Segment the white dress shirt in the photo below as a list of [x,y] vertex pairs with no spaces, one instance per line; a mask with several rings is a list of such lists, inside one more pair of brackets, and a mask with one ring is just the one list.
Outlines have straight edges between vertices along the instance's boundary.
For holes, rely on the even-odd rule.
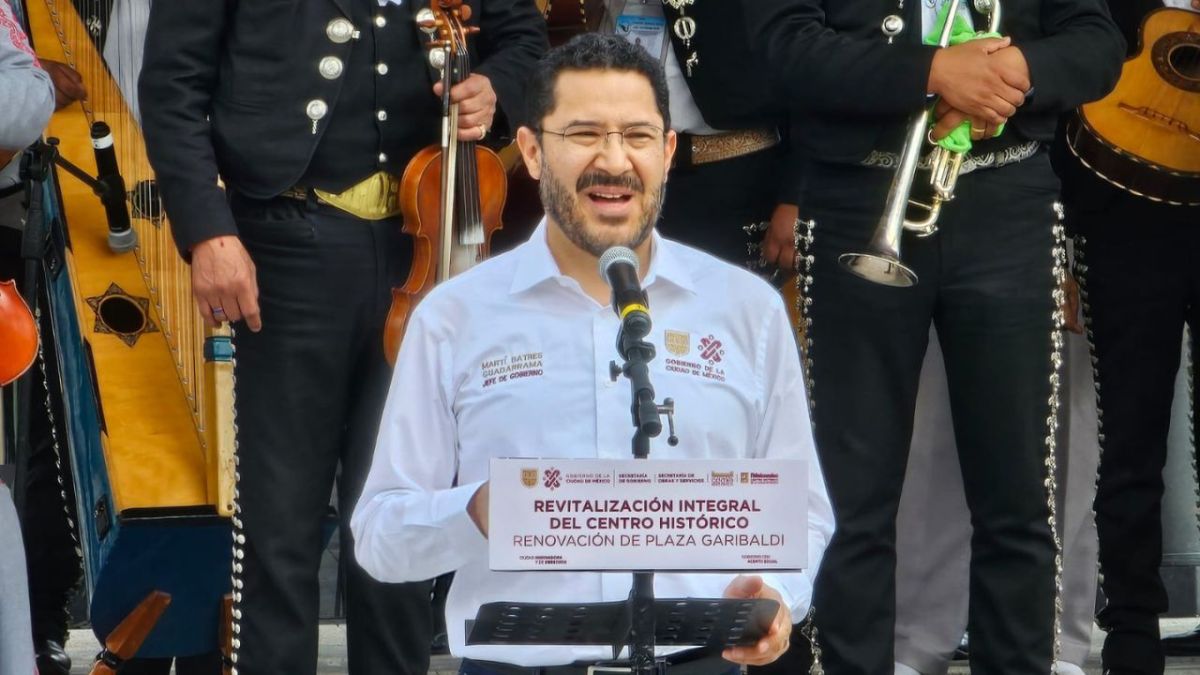
[[[455,655],[532,666],[611,658],[608,647],[521,646],[465,646],[464,624],[488,601],[591,602],[625,600],[632,584],[629,573],[561,572],[492,572],[488,568],[487,543],[467,514],[468,502],[487,477],[490,457],[630,458],[631,452],[630,384],[624,379],[612,383],[609,374],[619,322],[612,309],[587,296],[575,280],[560,273],[546,242],[545,221],[527,242],[436,287],[415,310],[401,348],[381,424],[373,464],[351,522],[358,562],[375,578],[390,582],[423,580],[457,569],[445,608],[450,646]],[[749,457],[802,458],[811,462],[809,492],[797,496],[808,509],[809,572],[766,574],[763,578],[781,593],[797,622],[807,613],[814,574],[833,531],[833,515],[815,453],[796,343],[781,299],[766,283],[744,270],[654,234],[651,265],[644,281],[655,326],[649,338],[659,352],[649,367],[658,398],[674,398],[679,445],[672,449],[661,436],[651,443],[651,458]],[[660,574],[655,577],[656,597],[720,597],[733,574]],[[666,330],[673,334],[674,354],[663,341]]]

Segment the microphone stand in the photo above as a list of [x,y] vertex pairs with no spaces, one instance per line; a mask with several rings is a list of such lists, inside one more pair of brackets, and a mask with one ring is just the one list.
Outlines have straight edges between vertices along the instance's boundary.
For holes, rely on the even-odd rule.
[[[657,355],[654,345],[644,339],[649,331],[651,324],[647,321],[638,323],[624,322],[617,336],[617,349],[625,363],[610,362],[610,376],[614,382],[623,375],[630,380],[632,399],[631,412],[635,431],[632,438],[632,452],[635,459],[648,459],[650,439],[658,436],[662,430],[661,414],[667,414],[670,427],[669,445],[679,444],[674,429],[674,403],[668,397],[661,406],[656,403],[654,388],[650,381],[648,364]],[[628,607],[630,661],[633,675],[654,675],[659,672],[655,659],[654,573],[650,571],[634,571]]]

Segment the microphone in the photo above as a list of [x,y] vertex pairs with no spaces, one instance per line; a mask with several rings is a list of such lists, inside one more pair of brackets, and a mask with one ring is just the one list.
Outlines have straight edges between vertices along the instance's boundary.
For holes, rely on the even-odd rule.
[[614,311],[622,320],[622,331],[626,339],[639,340],[650,333],[651,321],[646,294],[641,288],[638,276],[640,264],[636,254],[627,247],[615,246],[606,250],[599,258],[599,268],[600,274],[612,289],[612,302]]
[[91,129],[91,136],[97,168],[96,191],[105,209],[109,225],[108,244],[113,253],[123,253],[137,248],[137,232],[131,228],[129,213],[126,203],[126,190],[124,181],[119,169],[116,155],[113,146],[113,135],[108,125],[103,122],[95,122]]

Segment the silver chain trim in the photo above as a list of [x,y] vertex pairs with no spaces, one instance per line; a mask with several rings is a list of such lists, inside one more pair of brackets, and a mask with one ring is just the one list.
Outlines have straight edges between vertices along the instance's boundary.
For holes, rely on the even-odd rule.
[[[44,342],[41,332],[41,309],[36,307],[34,311],[39,334],[37,357],[40,371],[42,376],[45,397],[44,402],[55,460],[56,473],[64,517],[70,531],[77,567],[83,564],[82,547],[66,489],[66,482],[74,479],[66,475],[51,395],[51,390],[44,350]],[[64,612],[69,608],[64,605]],[[26,462],[32,458],[27,457]]]
[[[1195,495],[1196,503],[1196,514],[1200,514],[1200,471],[1197,463],[1195,435],[1195,383],[1194,358],[1195,340],[1193,327],[1185,325],[1186,342],[1185,359],[1187,391],[1188,431],[1190,453],[1192,472],[1192,485],[1197,486]],[[1200,528],[1200,518],[1196,525]]]
[[[1104,446],[1105,439],[1102,401],[1098,365],[1099,361],[1096,349],[1092,324],[1092,316],[1088,288],[1088,267],[1086,254],[1087,240],[1085,236],[1079,235],[1074,238],[1074,257],[1072,269],[1080,291],[1080,300],[1084,321],[1085,334],[1088,344],[1097,415],[1097,442],[1098,458],[1096,475],[1094,480],[1093,493],[1098,492],[1100,477],[1100,468],[1103,464]],[[1102,581],[1104,574],[1098,557],[1096,564],[1098,579]]]
[[1054,287],[1052,293],[1053,305],[1051,338],[1052,348],[1050,357],[1051,373],[1049,377],[1050,395],[1048,400],[1050,411],[1046,421],[1047,431],[1045,438],[1047,475],[1045,481],[1049,511],[1048,521],[1055,549],[1054,566],[1054,585],[1055,589],[1054,606],[1052,657],[1048,672],[1054,674],[1061,651],[1063,600],[1063,546],[1057,523],[1057,437],[1059,429],[1061,372],[1063,361],[1065,314],[1065,293],[1067,252],[1065,242],[1064,212],[1061,203],[1055,202],[1052,207],[1058,219],[1052,229],[1054,240],[1052,250]]
[[[803,341],[800,346],[802,371],[805,379],[811,427],[815,432],[815,421],[812,417],[814,406],[814,378],[812,368],[812,350],[813,340],[811,334],[812,319],[810,315],[812,303],[811,291],[813,284],[812,273],[815,261],[813,245],[816,220],[796,219],[793,232],[796,255],[796,315],[797,319],[796,336]],[[808,675],[824,675],[817,627],[815,623],[815,605],[812,605],[802,624],[800,632],[809,642],[812,660]],[[815,580],[816,570],[811,570]]]
[[[977,170],[1000,167],[1027,159],[1035,154],[1041,146],[1039,141],[1030,141],[980,155],[967,154],[964,160],[959,175],[964,175]],[[861,165],[875,168],[896,169],[899,165],[899,154],[894,152],[873,150],[866,158],[862,160]],[[918,167],[923,170],[930,169],[930,154],[926,154],[919,161]]]
[[[238,667],[242,611],[243,569],[244,549],[246,541],[241,518],[240,491],[240,466],[237,419],[237,407],[235,402],[233,409],[233,428],[234,432],[233,451],[234,466],[233,513],[231,517],[232,546],[231,575],[232,615],[230,625],[231,634],[230,675],[238,675]],[[232,367],[232,388],[236,396],[237,367],[235,331],[231,326],[229,337],[235,354],[231,361]]]
[[809,675],[825,675],[821,661],[821,657],[822,651],[819,645],[818,630],[814,620],[815,614],[815,607],[811,606],[801,625],[800,633],[809,641],[812,659],[812,664],[809,670]]
[[796,314],[798,324],[796,328],[797,337],[804,339],[801,348],[801,364],[805,379],[811,426],[815,430],[816,421],[812,417],[815,407],[812,347],[813,348],[811,308],[813,301],[811,291],[813,284],[813,269],[815,265],[815,257],[813,246],[816,220],[797,219],[794,229],[794,243],[797,254],[797,274],[795,278],[797,310]]

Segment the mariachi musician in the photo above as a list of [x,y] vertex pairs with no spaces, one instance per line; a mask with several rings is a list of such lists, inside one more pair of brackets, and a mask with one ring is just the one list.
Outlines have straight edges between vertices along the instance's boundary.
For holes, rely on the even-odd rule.
[[[756,265],[760,259],[790,270],[793,264],[795,200],[788,192],[795,182],[787,179],[787,151],[784,106],[771,92],[764,70],[755,61],[742,7],[736,2],[691,2],[684,0],[607,0],[605,29],[642,47],[662,63],[668,81],[672,125],[680,140],[658,229],[666,236],[692,245],[736,264]],[[759,236],[764,238],[760,257]]]
[[[1056,544],[1049,521],[1055,508],[1053,488],[1055,390],[1062,342],[1054,297],[1062,250],[1055,210],[1059,186],[1046,152],[1059,114],[1108,92],[1118,75],[1124,44],[1102,0],[998,0],[1003,9],[965,1],[956,13],[943,0],[742,0],[752,35],[759,36],[762,61],[793,112],[793,141],[807,157],[801,172],[800,216],[816,222],[806,239],[811,382],[817,445],[837,518],[837,529],[817,577],[814,607],[824,671],[831,675],[892,673],[895,606],[895,520],[906,466],[919,373],[932,322],[943,347],[956,440],[973,530],[970,590],[971,670],[978,673],[1046,673],[1055,643]],[[919,239],[899,236],[910,187],[894,181],[929,151],[926,106],[932,107],[932,137],[974,143],[958,170],[956,198],[941,205],[939,233]],[[1004,36],[951,42],[991,27],[995,17]],[[940,25],[956,14],[942,48]],[[930,203],[928,189],[911,195]],[[928,183],[923,171],[911,185]]]
[[[1108,169],[1103,157],[1087,152],[1098,145],[1071,118],[1054,157],[1062,178],[1068,229],[1076,236],[1077,274],[1086,293],[1084,307],[1093,348],[1096,380],[1102,419],[1102,452],[1095,504],[1104,604],[1097,621],[1107,631],[1102,654],[1105,672],[1120,675],[1162,674],[1164,667],[1163,647],[1159,642],[1159,615],[1167,610],[1167,594],[1159,573],[1163,547],[1161,506],[1169,424],[1184,325],[1200,330],[1200,272],[1194,260],[1200,252],[1200,174],[1191,173],[1191,190],[1191,205],[1166,203],[1154,188],[1156,171],[1145,166],[1128,176]],[[1140,31],[1151,12],[1167,7],[1200,13],[1200,2],[1189,0],[1110,0],[1111,14],[1126,37],[1129,57],[1145,58],[1155,50],[1158,36]],[[1128,68],[1113,95],[1138,105],[1137,92],[1151,93],[1156,103],[1173,105],[1179,92],[1165,83],[1131,81],[1138,73]],[[1193,164],[1200,156],[1200,148],[1194,143],[1195,121],[1200,119],[1200,93],[1192,86],[1189,100],[1166,112],[1191,116],[1192,140],[1184,138],[1176,148],[1190,152]],[[1195,633],[1163,642],[1181,653],[1198,654],[1200,640]],[[1192,64],[1197,53],[1194,35],[1200,25],[1200,15],[1179,14],[1185,27],[1190,25]],[[1139,195],[1117,186],[1144,180],[1150,189]],[[1081,156],[1093,166],[1104,166],[1107,181],[1083,164]],[[1131,115],[1127,126],[1143,136]]]
[[[347,520],[364,481],[389,376],[380,339],[392,289],[407,273],[411,248],[400,234],[397,180],[416,151],[438,140],[440,100],[415,14],[426,2],[392,0],[297,0],[281,3],[153,3],[139,91],[147,147],[181,256],[190,261],[196,302],[207,321],[236,326],[240,501],[235,519],[234,619],[236,671],[245,675],[315,673],[317,655],[318,568],[321,553],[322,521],[336,474],[341,515]],[[459,104],[459,140],[473,141],[500,136],[521,115],[524,76],[546,48],[544,20],[529,0],[471,0],[471,25],[479,27],[476,74],[454,86],[449,96]],[[431,635],[428,583],[392,585],[373,582],[354,561],[348,527],[342,527],[341,554],[346,565],[349,666],[351,673],[426,673]]]

